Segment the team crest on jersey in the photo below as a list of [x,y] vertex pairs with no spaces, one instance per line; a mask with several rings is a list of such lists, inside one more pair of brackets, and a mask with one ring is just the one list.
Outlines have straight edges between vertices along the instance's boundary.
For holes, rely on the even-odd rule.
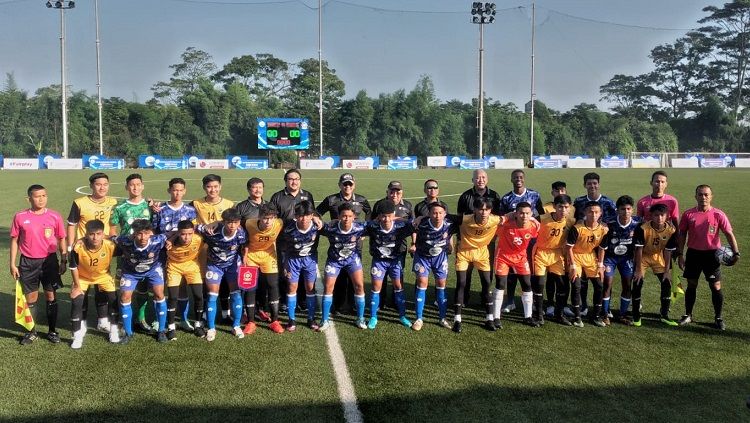
[[524,236],[524,238],[528,240],[529,239],[531,238],[531,234],[527,233]]
[[100,253],[100,258],[104,258],[106,257],[106,253],[105,252],[101,252],[103,253]]
[[45,228],[44,231],[44,237],[46,238],[50,238],[52,236],[53,232],[52,228]]
[[154,256],[154,253],[152,252],[150,253],[149,253],[148,257],[151,258],[155,257]]
[[142,215],[146,217],[149,217],[149,211],[148,209],[144,209],[142,212]]
[[352,236],[350,240],[351,242],[355,242],[357,241],[357,237],[356,236]]
[[716,227],[712,225],[709,225],[709,233],[711,234],[715,234],[716,232]]
[[230,249],[232,250],[236,250],[237,248],[237,246],[236,245],[232,245]]

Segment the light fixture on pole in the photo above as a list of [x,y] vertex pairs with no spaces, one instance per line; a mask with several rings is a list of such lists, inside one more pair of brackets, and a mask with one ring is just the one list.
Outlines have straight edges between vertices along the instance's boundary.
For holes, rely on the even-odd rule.
[[322,50],[322,0],[318,0],[318,51],[319,73],[319,97],[318,102],[319,124],[319,134],[320,154],[321,158],[323,155],[323,81]]
[[63,150],[62,154],[63,158],[68,158],[68,134],[67,97],[66,66],[65,68],[65,20],[64,11],[75,7],[75,1],[59,0],[55,2],[47,1],[46,6],[48,8],[60,9],[60,35],[61,69],[61,100],[62,120]]
[[478,109],[478,158],[482,160],[483,154],[483,136],[484,114],[483,72],[483,29],[484,25],[495,22],[496,7],[495,3],[491,3],[473,2],[471,10],[472,18],[472,24],[479,24],[479,86]]

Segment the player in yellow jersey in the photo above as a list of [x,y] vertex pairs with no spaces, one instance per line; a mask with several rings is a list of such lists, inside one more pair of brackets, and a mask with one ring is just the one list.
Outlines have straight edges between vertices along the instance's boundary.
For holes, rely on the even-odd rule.
[[[80,197],[73,201],[67,220],[68,225],[67,232],[67,244],[70,251],[76,240],[85,236],[86,232],[85,226],[88,221],[99,220],[104,223],[104,236],[114,235],[110,227],[111,212],[118,202],[115,198],[108,196],[109,188],[108,174],[98,172],[89,176],[89,186],[92,192],[90,195]],[[109,331],[107,308],[107,297],[98,291],[95,298],[98,320],[98,330]],[[88,307],[88,293],[84,291],[82,315],[82,321],[85,326]]]
[[677,322],[669,318],[669,313],[671,302],[671,257],[677,246],[677,230],[670,221],[669,210],[667,204],[654,204],[649,209],[650,220],[637,227],[634,234],[635,256],[635,270],[632,289],[633,306],[633,326],[641,326],[641,314],[640,310],[642,289],[646,270],[650,268],[659,280],[661,287],[661,305],[660,310],[661,322],[670,326],[678,326]]
[[84,298],[88,287],[96,285],[99,292],[103,292],[107,299],[106,303],[110,326],[109,331],[109,340],[113,343],[119,343],[119,331],[117,325],[117,302],[114,279],[110,273],[110,265],[114,256],[120,254],[114,242],[104,237],[105,223],[100,220],[94,219],[86,222],[84,241],[75,244],[69,256],[69,266],[72,275],[71,300],[71,322],[73,334],[72,349],[81,349],[86,330],[86,326],[82,324]]
[[204,302],[202,273],[198,260],[199,255],[204,243],[202,237],[195,233],[193,221],[189,220],[182,220],[177,225],[177,230],[169,239],[167,246],[166,283],[168,292],[167,309],[167,340],[176,340],[176,329],[175,320],[177,304],[181,297],[180,290],[183,277],[193,296],[194,311],[197,320],[194,327],[194,334],[199,337],[204,337],[206,333],[203,322],[199,319],[203,312]]
[[[243,252],[243,263],[247,266],[254,266],[259,268],[259,282],[264,283],[267,288],[271,318],[270,329],[276,333],[283,333],[284,329],[278,320],[279,310],[279,301],[278,264],[276,250],[276,241],[283,227],[283,221],[277,217],[277,211],[270,203],[260,206],[258,219],[250,219],[245,222],[245,228],[248,235],[248,242]],[[242,333],[251,334],[256,330],[255,320],[256,294],[256,289],[244,291],[244,304],[248,321]],[[287,330],[294,331],[296,327],[293,320],[290,320]]]
[[[554,213],[556,209],[555,205],[554,200],[558,195],[567,195],[567,187],[566,182],[562,181],[554,181],[551,186],[551,194],[553,201],[544,204],[543,209],[545,214],[550,214]],[[575,208],[571,203],[569,215],[572,217],[575,215]]]
[[462,329],[462,311],[467,279],[468,267],[472,266],[478,271],[482,289],[482,299],[486,309],[486,321],[492,323],[494,306],[493,297],[490,292],[491,275],[492,271],[488,246],[494,239],[497,228],[503,221],[502,217],[491,214],[493,203],[492,199],[485,197],[478,197],[473,200],[472,213],[464,216],[459,228],[460,238],[456,254],[455,266],[457,278],[457,284],[454,293],[454,319],[452,330],[459,334]]
[[[221,197],[222,181],[221,176],[214,174],[207,174],[202,179],[202,186],[206,195],[199,199],[194,200],[189,204],[194,207],[196,211],[198,224],[210,224],[221,220],[221,215],[224,211],[233,207],[235,202]],[[229,322],[230,310],[229,300],[230,294],[226,282],[220,284],[219,294],[222,318],[226,324]],[[199,257],[199,262],[203,271],[206,272],[207,251],[205,246]]]
[[568,326],[572,324],[562,315],[569,291],[570,282],[567,277],[564,249],[569,230],[576,223],[570,211],[572,200],[567,194],[559,194],[554,199],[554,211],[541,216],[539,234],[532,253],[533,261],[532,288],[534,295],[534,318],[542,325],[544,320],[543,293],[545,285],[552,285],[552,295],[548,294],[548,300],[550,304],[554,304],[554,318],[557,322]]
[[584,218],[581,222],[577,223],[569,230],[565,249],[568,266],[568,275],[571,281],[573,310],[575,319],[573,325],[577,327],[584,327],[581,318],[581,284],[591,281],[594,287],[594,297],[593,301],[594,311],[589,313],[592,323],[600,327],[604,327],[604,323],[599,317],[602,306],[603,294],[604,250],[598,248],[604,236],[608,231],[608,226],[599,222],[602,212],[601,206],[596,201],[589,201],[584,206]]

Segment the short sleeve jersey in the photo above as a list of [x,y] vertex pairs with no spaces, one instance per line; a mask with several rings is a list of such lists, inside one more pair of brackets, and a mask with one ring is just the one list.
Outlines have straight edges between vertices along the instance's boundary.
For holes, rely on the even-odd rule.
[[[547,202],[543,207],[544,213],[547,214],[551,214],[555,212],[555,207],[554,202]],[[570,211],[569,215],[571,216],[575,216],[576,214],[576,209],[571,203],[570,207]]]
[[489,245],[495,236],[498,225],[504,220],[504,216],[490,215],[484,224],[476,223],[473,213],[470,215],[463,215],[460,227],[460,241],[458,247],[458,251],[465,251],[485,247]]
[[269,202],[263,199],[258,203],[254,202],[249,198],[240,202],[235,206],[237,210],[240,214],[243,220],[256,219],[259,217],[260,207],[268,203]]
[[123,260],[123,272],[129,274],[144,274],[162,265],[159,259],[166,242],[166,236],[162,234],[152,236],[146,246],[142,247],[137,247],[133,239],[127,235],[120,235],[116,240],[117,245],[122,252]]
[[488,188],[481,194],[477,192],[474,186],[460,195],[457,205],[457,214],[472,214],[474,209],[473,203],[476,198],[485,197],[490,199],[492,204],[492,214],[501,215],[500,204],[500,197],[498,193],[492,189]]
[[679,223],[679,233],[687,235],[687,247],[696,250],[714,250],[721,247],[720,231],[727,233],[732,233],[732,227],[725,213],[719,209],[713,207],[706,211],[701,211],[696,208],[692,208],[685,211],[682,216]]
[[608,231],[599,247],[606,250],[605,256],[609,257],[626,257],[630,259],[634,258],[634,250],[635,246],[634,241],[635,230],[641,224],[641,220],[637,217],[632,217],[629,223],[623,226],[618,219],[608,224]]
[[655,198],[651,195],[647,195],[641,198],[637,203],[637,215],[643,219],[643,221],[650,221],[650,207],[657,204],[665,204],[667,207],[669,220],[676,226],[679,218],[679,207],[677,199],[669,194],[665,194],[661,197]]
[[453,234],[458,233],[461,221],[461,217],[453,215],[447,215],[444,220],[441,226],[437,227],[433,226],[431,219],[427,218],[422,220],[416,229],[417,236],[416,239],[417,246],[416,250],[420,257],[434,257],[446,251],[449,245],[450,238]]
[[242,247],[247,243],[247,234],[243,228],[238,228],[234,235],[228,237],[224,233],[224,225],[220,223],[214,230],[213,235],[209,235],[206,231],[205,225],[198,225],[197,232],[204,236],[204,240],[208,247],[207,263],[222,268],[227,268],[238,263]]
[[648,256],[662,253],[664,249],[671,250],[676,249],[676,229],[671,223],[667,223],[664,228],[660,230],[653,228],[650,222],[645,222],[636,228],[634,238],[634,243],[636,247],[643,247],[643,255]]
[[161,208],[159,213],[155,213],[152,217],[152,226],[157,233],[161,233],[168,234],[172,232],[177,231],[177,227],[180,221],[188,220],[197,223],[197,216],[196,209],[192,206],[184,202],[178,209],[166,203]]
[[532,219],[527,227],[519,227],[514,219],[510,219],[498,226],[496,233],[498,238],[496,251],[496,255],[514,256],[525,255],[529,244],[532,240],[538,236],[539,228],[539,222]]
[[537,191],[526,188],[522,195],[517,194],[512,191],[505,194],[500,200],[500,204],[501,214],[505,214],[514,211],[519,203],[526,202],[530,204],[532,208],[532,214],[534,217],[538,216],[538,210],[542,208],[541,197]]
[[137,203],[133,203],[128,200],[125,200],[117,205],[112,211],[110,221],[111,225],[117,225],[120,229],[120,234],[128,235],[132,234],[131,224],[136,220],[141,219],[151,220],[151,212],[147,202],[144,199]]
[[253,252],[264,251],[274,255],[276,241],[283,227],[283,222],[277,218],[272,220],[270,226],[264,230],[260,230],[258,225],[259,221],[258,219],[253,219],[246,221],[245,228],[248,238],[249,251]]
[[606,225],[599,223],[593,228],[588,227],[582,222],[577,223],[569,230],[566,245],[572,246],[572,252],[575,254],[588,254],[593,252],[601,243],[608,230]]
[[536,248],[542,250],[558,250],[563,248],[567,239],[568,233],[575,223],[575,219],[570,216],[564,219],[559,220],[555,220],[552,214],[545,214],[540,217],[540,229],[536,244]]
[[313,224],[306,230],[302,230],[297,227],[296,221],[292,220],[286,222],[282,234],[282,238],[286,247],[285,252],[288,257],[304,257],[311,256],[317,260],[317,248],[319,240],[317,227]]
[[171,263],[185,263],[197,260],[199,254],[204,242],[201,236],[197,234],[193,234],[190,242],[186,244],[179,244],[180,239],[175,240],[171,249],[167,250],[167,260]]
[[34,259],[46,258],[47,256],[56,252],[59,239],[66,238],[65,226],[59,213],[49,209],[44,210],[42,214],[37,214],[28,209],[15,214],[13,219],[10,231],[10,237],[18,239],[19,250],[23,256]]
[[215,203],[210,203],[204,198],[195,200],[190,204],[195,208],[197,216],[197,222],[200,224],[209,224],[221,220],[221,214],[226,210],[233,207],[234,203],[230,200],[223,198],[219,201]]
[[[429,215],[431,201],[429,204],[426,200],[422,200],[414,206],[414,215],[417,217],[421,216],[428,217]],[[437,202],[443,205],[443,207],[445,210],[446,214],[449,213],[449,206],[443,201],[438,199]]]
[[364,234],[365,227],[363,223],[356,221],[352,223],[352,227],[346,231],[342,229],[338,221],[326,223],[319,233],[329,239],[329,245],[327,257],[327,261],[342,261],[354,256],[361,256],[361,251],[359,245],[359,240]]
[[393,259],[399,257],[398,246],[414,232],[413,226],[410,222],[402,221],[394,221],[392,227],[388,230],[383,229],[378,221],[369,221],[365,227],[365,235],[369,237],[369,251],[373,259]]
[[598,202],[602,209],[600,221],[605,223],[609,223],[613,221],[617,218],[617,210],[614,201],[607,197],[602,195],[596,200],[590,198],[586,195],[575,198],[573,205],[575,209],[574,217],[578,220],[582,220],[585,212],[584,207],[587,202],[592,201]]
[[107,235],[110,233],[110,221],[112,210],[117,205],[117,200],[112,197],[106,197],[101,201],[97,202],[91,199],[90,196],[84,196],[73,201],[67,220],[69,225],[76,225],[76,238],[79,239],[85,237],[85,226],[88,221],[97,219],[104,223],[104,234]]
[[104,239],[102,244],[98,249],[90,250],[85,246],[85,243],[77,243],[73,248],[69,257],[69,266],[70,270],[77,270],[79,278],[89,283],[99,283],[111,281],[113,279],[110,270],[110,265],[113,257],[120,253],[114,242],[108,239]]

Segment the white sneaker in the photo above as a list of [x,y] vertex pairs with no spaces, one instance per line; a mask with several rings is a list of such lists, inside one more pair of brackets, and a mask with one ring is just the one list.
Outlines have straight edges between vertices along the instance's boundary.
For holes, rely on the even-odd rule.
[[332,326],[332,325],[329,320],[324,322],[323,321],[319,327],[319,331],[325,331],[329,330]]
[[110,326],[109,339],[110,343],[119,343],[120,341],[120,337],[118,325],[115,324]]
[[516,306],[514,302],[507,305],[507,306],[503,308],[502,312],[507,314],[516,309]]
[[97,330],[103,332],[108,332],[110,331],[110,327],[111,325],[108,318],[99,318],[98,321],[97,326]]
[[71,348],[74,349],[80,349],[82,346],[83,340],[85,333],[86,332],[82,329],[79,330],[73,333],[73,340],[71,344]]
[[216,336],[216,329],[208,329],[206,335],[206,340],[209,342],[211,342],[215,340]]
[[239,339],[243,339],[245,336],[245,334],[243,332],[241,327],[237,326],[234,326],[231,333]]
[[418,331],[422,329],[423,325],[423,321],[422,319],[418,319],[416,320],[415,320],[411,327],[414,331]]
[[555,307],[553,306],[548,306],[546,309],[546,316],[548,317],[552,317],[554,314]]
[[574,313],[570,307],[566,306],[565,306],[563,310],[563,314],[567,317],[573,317],[574,315]]
[[192,332],[194,331],[194,327],[190,322],[189,320],[184,320],[179,322],[179,328],[184,331],[188,332]]
[[608,318],[613,319],[614,317],[611,311],[608,311],[607,316]]

